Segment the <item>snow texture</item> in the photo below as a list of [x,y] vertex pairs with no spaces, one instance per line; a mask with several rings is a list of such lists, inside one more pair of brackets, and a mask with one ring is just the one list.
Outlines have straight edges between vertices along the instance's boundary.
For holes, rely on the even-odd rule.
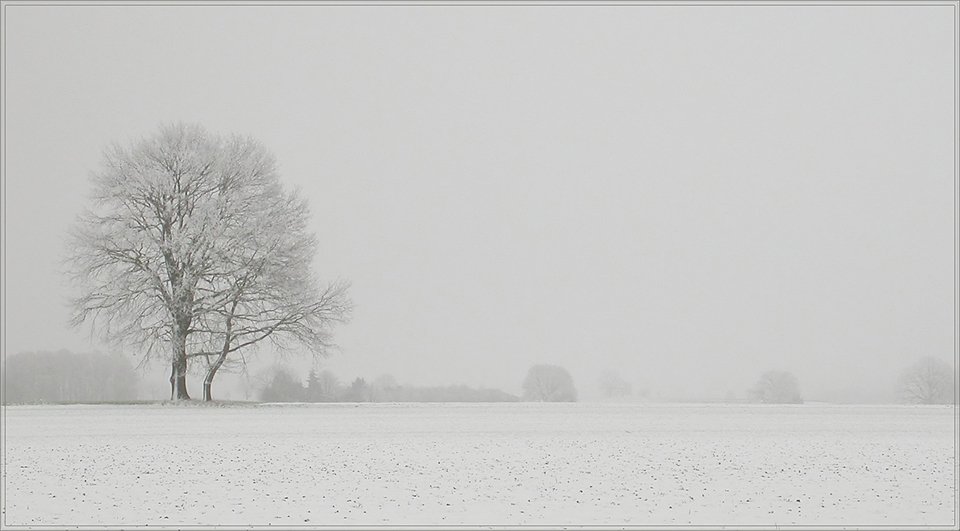
[[201,407],[161,405],[117,406],[5,406],[4,526],[179,526],[468,525],[472,526],[649,525],[881,525],[885,526],[956,525],[956,409],[950,406],[833,406],[558,404],[332,404]]

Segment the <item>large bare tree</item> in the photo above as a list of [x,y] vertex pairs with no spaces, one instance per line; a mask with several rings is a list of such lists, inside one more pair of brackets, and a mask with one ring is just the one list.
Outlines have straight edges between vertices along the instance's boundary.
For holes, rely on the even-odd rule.
[[908,402],[923,404],[953,404],[955,397],[955,374],[951,366],[944,361],[933,356],[928,356],[920,359],[905,370],[901,375],[899,381],[899,388],[902,399]]
[[331,324],[345,319],[349,309],[345,284],[339,283],[321,289],[309,269],[317,247],[312,236],[305,233],[306,202],[282,188],[273,156],[257,141],[242,136],[219,137],[196,125],[163,125],[157,133],[125,147],[114,145],[105,152],[100,170],[92,174],[92,207],[79,217],[70,237],[66,270],[81,292],[72,302],[75,326],[88,321],[107,341],[135,344],[147,359],[166,350],[171,366],[171,398],[190,399],[185,380],[190,359],[211,360],[207,372],[209,382],[223,362],[211,357],[210,346],[219,338],[223,357],[259,340],[287,335],[315,346],[319,340],[328,347]]

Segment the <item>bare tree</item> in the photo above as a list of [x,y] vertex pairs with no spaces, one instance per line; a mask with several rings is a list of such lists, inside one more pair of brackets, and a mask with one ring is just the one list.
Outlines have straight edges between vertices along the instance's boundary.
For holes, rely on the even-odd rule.
[[553,365],[535,365],[529,369],[522,386],[524,399],[532,401],[559,402],[575,402],[577,398],[577,393],[571,376],[567,370],[561,367]]
[[616,398],[622,398],[631,394],[632,390],[631,384],[622,378],[618,372],[611,369],[607,369],[602,372],[599,379],[599,387],[607,397]]
[[933,356],[927,356],[919,360],[906,369],[901,375],[899,381],[899,389],[903,400],[913,403],[926,404],[953,404],[955,399],[955,374],[950,365],[940,359]]
[[208,362],[204,384],[204,400],[211,400],[211,385],[216,374],[230,355],[269,339],[274,346],[282,351],[296,345],[304,347],[315,356],[325,356],[332,345],[332,325],[346,320],[351,307],[346,295],[348,284],[340,281],[322,287],[315,281],[310,265],[316,253],[315,237],[306,233],[307,205],[296,193],[285,194],[275,187],[266,191],[258,201],[260,207],[248,219],[242,230],[234,230],[231,239],[238,242],[221,261],[221,269],[211,277],[210,288],[225,304],[202,316],[196,328],[214,350],[201,350],[188,356],[203,357]]
[[[80,295],[72,300],[75,326],[87,321],[109,341],[132,344],[144,353],[144,361],[168,346],[171,369],[171,398],[189,399],[185,380],[190,359],[200,357],[208,362],[205,397],[209,399],[209,384],[230,353],[269,337],[282,345],[285,335],[307,344],[315,353],[329,346],[330,324],[345,319],[350,307],[345,297],[346,285],[338,283],[322,289],[307,271],[315,250],[314,237],[305,234],[306,202],[282,189],[272,155],[255,140],[237,136],[226,138],[212,135],[200,126],[177,124],[161,127],[158,133],[124,148],[115,145],[105,152],[100,171],[93,173],[93,207],[80,216],[71,234],[67,262],[69,275],[80,288]],[[210,345],[220,346],[215,358]]]
[[755,400],[762,403],[783,404],[798,404],[803,402],[801,396],[797,379],[792,373],[780,371],[768,371],[763,373],[758,381],[750,392]]

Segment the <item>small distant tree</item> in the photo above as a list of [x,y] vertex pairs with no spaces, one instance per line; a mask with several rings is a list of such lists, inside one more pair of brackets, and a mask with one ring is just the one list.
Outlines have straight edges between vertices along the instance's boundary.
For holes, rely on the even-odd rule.
[[393,376],[389,374],[383,374],[373,381],[370,391],[371,400],[377,402],[392,402],[399,401],[400,395],[401,387]]
[[529,369],[522,386],[524,400],[531,401],[556,402],[577,402],[577,394],[572,377],[567,370],[559,366],[551,365],[535,365]]
[[909,403],[928,404],[950,404],[954,403],[955,381],[955,375],[950,365],[940,359],[933,356],[928,356],[919,360],[903,371],[899,379],[899,388],[901,399]]
[[318,386],[318,378],[315,370],[311,369],[308,374],[307,384],[305,390],[304,397],[306,402],[317,402],[315,396],[315,392]]
[[366,402],[370,401],[370,393],[369,386],[365,380],[361,377],[357,377],[345,391],[343,395],[343,400],[347,402]]
[[599,379],[599,388],[603,391],[604,395],[610,398],[622,398],[632,394],[632,388],[631,384],[622,378],[617,371],[607,369],[602,372]]
[[274,372],[273,377],[261,392],[261,400],[265,402],[298,402],[304,400],[304,388],[300,381],[293,374],[288,368],[277,368]]
[[798,404],[803,403],[796,377],[791,372],[777,371],[768,371],[763,373],[758,381],[750,392],[754,400],[761,403],[780,404]]
[[343,386],[338,377],[332,372],[328,370],[323,370],[317,376],[317,395],[320,402],[333,402],[339,400],[344,391]]

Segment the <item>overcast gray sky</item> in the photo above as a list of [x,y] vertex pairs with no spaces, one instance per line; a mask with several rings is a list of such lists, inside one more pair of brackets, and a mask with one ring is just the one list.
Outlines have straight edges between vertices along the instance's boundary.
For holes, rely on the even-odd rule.
[[345,378],[391,373],[405,383],[485,385],[516,393],[530,364],[553,363],[568,367],[585,398],[595,394],[597,375],[607,367],[663,396],[721,397],[728,391],[742,393],[765,369],[791,370],[809,399],[883,387],[905,366],[925,354],[954,359],[955,8],[952,4],[913,6],[323,6],[134,6],[4,5],[4,352],[104,349],[83,330],[67,328],[66,288],[57,271],[65,231],[82,208],[104,146],[153,133],[161,122],[198,122],[215,132],[252,135],[276,153],[285,181],[309,197],[321,249],[316,266],[322,277],[351,279],[355,315],[335,336],[342,349],[324,364]]

